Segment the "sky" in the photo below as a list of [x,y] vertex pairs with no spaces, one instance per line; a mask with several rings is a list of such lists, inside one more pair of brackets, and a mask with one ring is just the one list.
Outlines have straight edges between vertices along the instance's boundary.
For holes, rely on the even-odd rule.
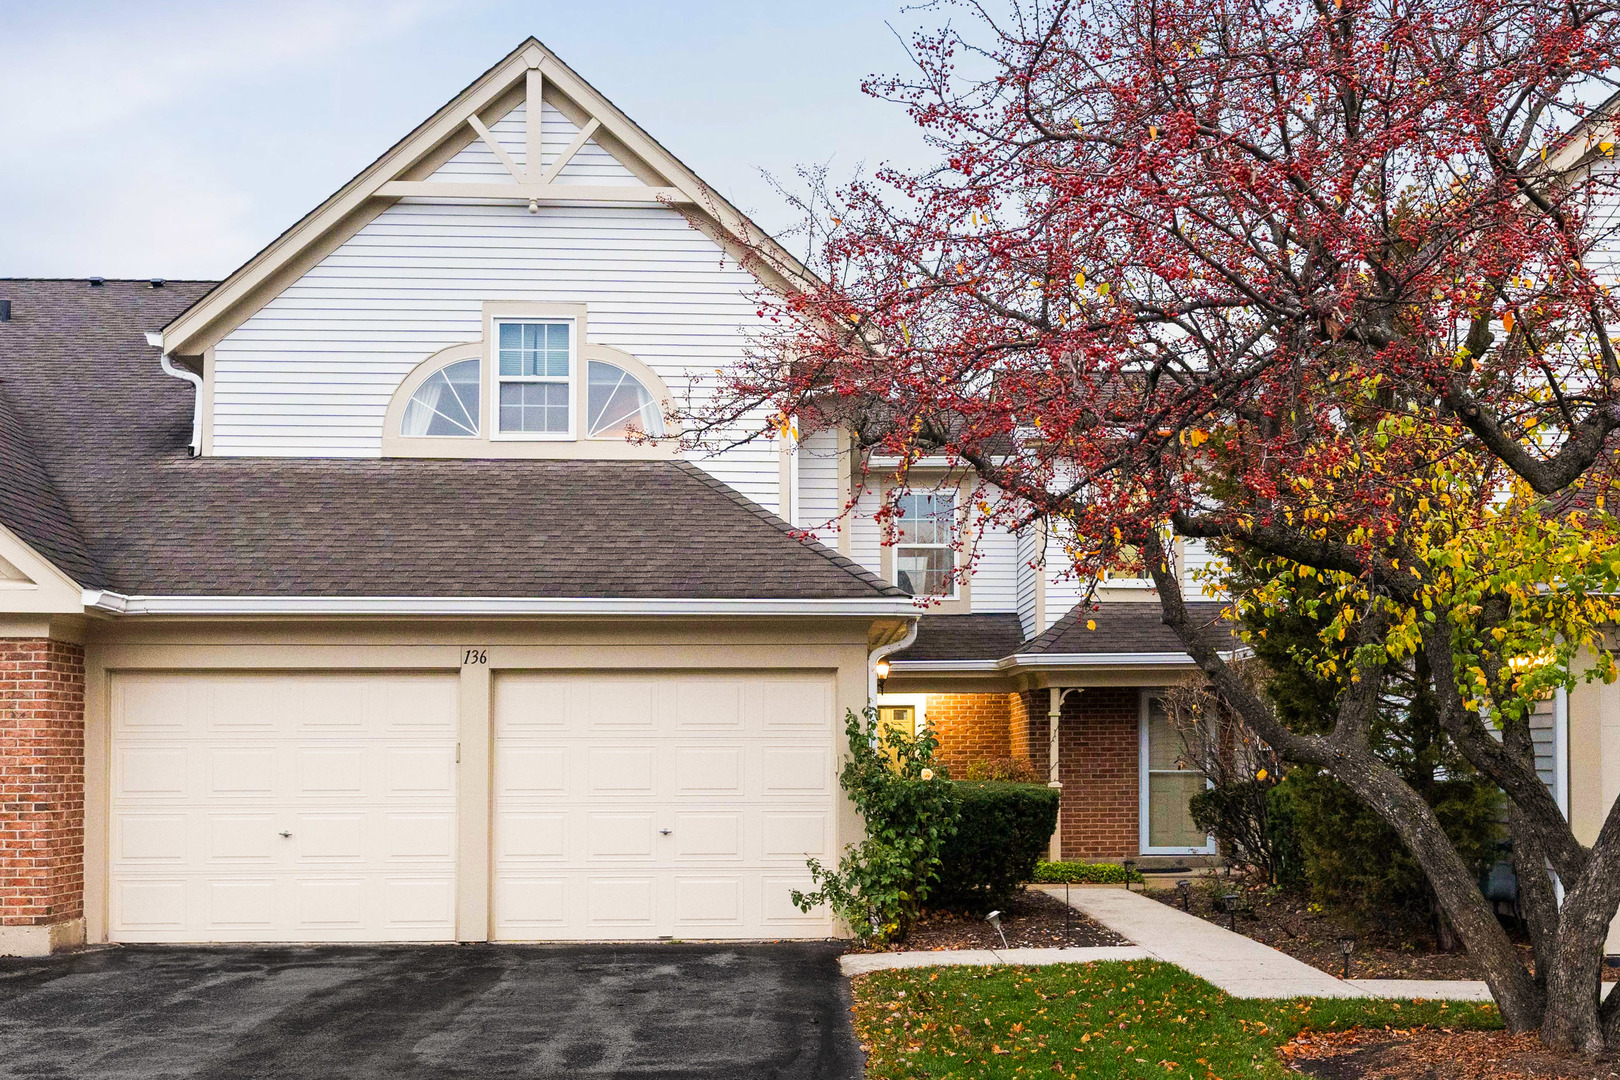
[[237,267],[532,34],[730,200],[776,232],[793,219],[759,170],[790,176],[799,165],[830,164],[835,177],[890,161],[905,165],[926,161],[926,148],[903,110],[861,94],[864,76],[906,70],[903,36],[939,17],[895,0],[596,0],[592,3],[500,0],[254,0],[103,2],[0,0],[0,277],[219,278]]

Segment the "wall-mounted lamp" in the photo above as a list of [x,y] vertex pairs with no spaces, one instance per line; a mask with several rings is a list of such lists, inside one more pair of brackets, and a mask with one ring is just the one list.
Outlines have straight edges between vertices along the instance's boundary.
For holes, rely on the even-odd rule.
[[883,693],[884,685],[890,673],[890,661],[886,658],[880,658],[875,665],[875,670],[877,681],[879,694]]

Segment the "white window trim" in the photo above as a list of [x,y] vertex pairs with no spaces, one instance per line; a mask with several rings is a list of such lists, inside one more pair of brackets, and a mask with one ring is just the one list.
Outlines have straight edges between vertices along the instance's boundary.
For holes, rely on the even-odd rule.
[[1217,851],[1213,835],[1203,847],[1189,847],[1149,846],[1150,824],[1149,750],[1148,741],[1149,706],[1152,698],[1161,694],[1157,688],[1142,688],[1139,693],[1139,851],[1145,855],[1214,855]]
[[[948,492],[952,497],[952,505],[950,513],[952,538],[944,543],[901,543],[897,535],[893,550],[895,568],[893,579],[898,585],[900,556],[903,549],[942,550],[948,553],[953,570],[961,565],[958,544],[964,532],[964,517],[961,488],[943,484],[939,487],[926,489],[918,487],[910,489],[904,494],[912,496],[930,495],[937,497]],[[961,600],[962,584],[955,573],[950,573],[947,578],[948,591],[941,593],[917,593],[921,597],[932,597],[944,603]],[[896,530],[904,528],[907,519],[901,518],[896,521]]]
[[[488,347],[485,367],[490,420],[489,433],[491,439],[501,441],[577,441],[582,409],[581,391],[584,381],[580,376],[580,341],[583,334],[583,318],[569,315],[513,314],[491,314],[486,325]],[[500,370],[500,327],[506,324],[565,324],[569,326],[569,348],[566,377],[544,376],[504,376]],[[506,431],[500,426],[500,390],[506,384],[556,385],[560,383],[567,387],[568,427],[566,432],[540,432]]]

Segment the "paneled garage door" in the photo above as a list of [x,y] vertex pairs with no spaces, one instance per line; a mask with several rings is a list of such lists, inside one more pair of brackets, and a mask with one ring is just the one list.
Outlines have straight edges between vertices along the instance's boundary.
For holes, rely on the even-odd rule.
[[790,891],[808,886],[805,857],[829,858],[834,850],[834,685],[829,674],[681,672],[641,674],[496,672],[495,678],[495,809],[493,923],[501,939],[759,938],[823,935],[833,931],[826,912],[802,914],[791,904]]
[[447,940],[455,937],[457,676],[446,673],[185,673],[116,673],[111,684],[112,790],[110,845],[110,937],[133,942],[220,941]]

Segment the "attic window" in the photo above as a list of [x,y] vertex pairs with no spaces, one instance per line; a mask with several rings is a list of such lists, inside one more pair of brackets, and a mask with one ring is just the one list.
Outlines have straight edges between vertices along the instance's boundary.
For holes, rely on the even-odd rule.
[[497,366],[499,425],[500,433],[571,438],[574,428],[571,404],[574,372],[573,325],[570,321],[522,322],[498,322]]
[[407,406],[401,425],[401,434],[410,437],[472,437],[478,435],[481,361],[475,358],[451,363],[432,375],[419,386]]
[[604,361],[592,360],[588,364],[587,436],[593,438],[625,438],[634,431],[655,437],[663,437],[664,430],[659,407],[652,394],[633,374],[618,366]]

